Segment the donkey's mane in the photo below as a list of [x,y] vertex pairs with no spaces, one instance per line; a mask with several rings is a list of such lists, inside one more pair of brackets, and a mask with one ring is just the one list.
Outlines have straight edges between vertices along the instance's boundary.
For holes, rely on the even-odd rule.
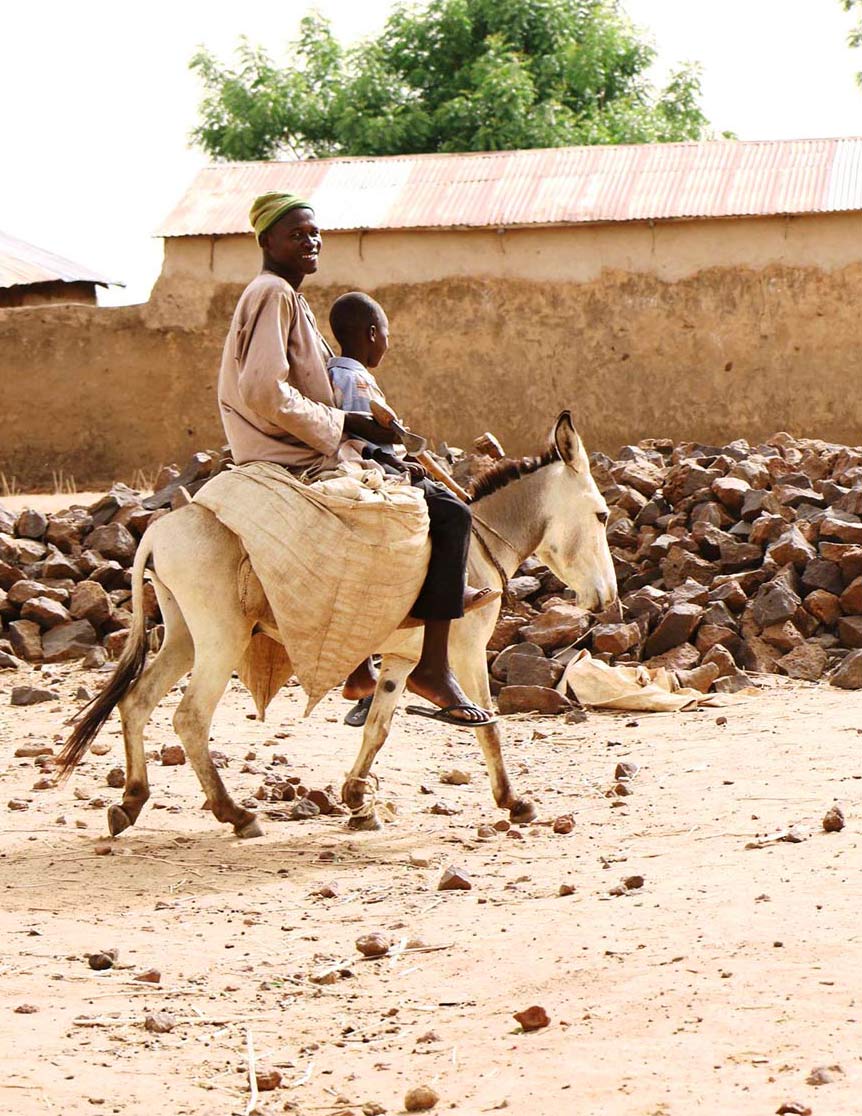
[[559,459],[559,452],[553,443],[542,454],[514,459],[504,458],[495,463],[473,478],[469,486],[469,503],[473,504],[503,488],[522,477],[533,473]]

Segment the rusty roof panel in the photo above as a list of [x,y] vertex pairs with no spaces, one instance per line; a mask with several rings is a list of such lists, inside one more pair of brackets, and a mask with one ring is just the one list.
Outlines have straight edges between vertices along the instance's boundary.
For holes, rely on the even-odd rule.
[[62,257],[0,232],[0,288],[60,281],[65,282],[91,282],[101,286],[121,285],[88,268]]
[[247,211],[255,195],[277,189],[306,195],[317,211],[322,226],[329,230],[498,227],[810,213],[862,209],[862,138],[777,141],[711,141],[699,143],[579,147],[456,155],[425,155],[216,165],[201,170],[157,236],[218,235],[249,232]]

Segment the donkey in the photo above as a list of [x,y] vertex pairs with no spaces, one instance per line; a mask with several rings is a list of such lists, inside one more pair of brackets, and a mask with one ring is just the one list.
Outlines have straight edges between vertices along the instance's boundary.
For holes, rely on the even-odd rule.
[[[116,670],[97,697],[83,711],[59,758],[60,777],[68,777],[114,708],[119,704],[126,754],[126,778],[122,803],[108,808],[109,829],[113,837],[135,823],[149,795],[143,731],[156,706],[181,677],[191,670],[191,678],[172,720],[216,819],[231,824],[238,837],[249,838],[263,834],[256,814],[236,804],[227,791],[208,751],[209,728],[216,708],[255,631],[281,640],[259,580],[248,569],[239,539],[208,510],[192,502],[149,526],[140,542],[133,567],[133,624]],[[607,506],[591,476],[588,458],[567,410],[557,418],[548,448],[541,456],[500,461],[473,481],[474,532],[469,559],[470,583],[502,587],[528,555],[535,553],[577,595],[580,605],[591,610],[608,606],[616,597],[616,579],[606,538]],[[364,731],[360,752],[342,787],[342,797],[351,812],[350,829],[379,828],[368,779],[372,763],[385,741],[408,676],[420,656],[422,631],[415,627],[396,630],[383,647],[380,675]],[[499,602],[468,615],[451,626],[450,660],[458,680],[470,699],[487,708],[491,702],[485,650],[500,610]],[[475,728],[486,763],[496,804],[515,822],[531,821],[536,812],[531,802],[514,794],[503,762],[499,727],[495,724]],[[149,665],[142,597],[144,570],[152,556],[153,580],[165,627],[164,643]]]

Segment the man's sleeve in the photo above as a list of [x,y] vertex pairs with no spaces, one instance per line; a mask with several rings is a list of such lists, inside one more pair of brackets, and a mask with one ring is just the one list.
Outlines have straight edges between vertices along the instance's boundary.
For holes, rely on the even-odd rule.
[[288,382],[290,369],[285,342],[294,311],[289,300],[282,292],[273,290],[264,292],[259,304],[240,331],[237,342],[238,388],[240,396],[247,407],[304,444],[327,456],[335,454],[342,439],[344,412],[322,403],[310,400]]

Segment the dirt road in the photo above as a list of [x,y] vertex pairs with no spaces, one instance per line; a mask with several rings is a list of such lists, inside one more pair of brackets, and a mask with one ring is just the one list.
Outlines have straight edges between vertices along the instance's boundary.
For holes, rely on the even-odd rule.
[[[56,667],[58,700],[18,710],[8,704],[11,686],[40,676],[0,675],[0,741],[2,748],[0,1099],[9,1114],[196,1116],[248,1112],[248,1037],[258,1061],[279,1068],[283,1085],[259,1096],[259,1113],[398,1113],[408,1088],[427,1082],[441,1097],[436,1110],[468,1115],[507,1109],[518,1116],[680,1116],[704,1112],[763,1116],[794,1100],[821,1116],[861,1112],[862,954],[859,805],[862,776],[860,699],[828,688],[778,682],[736,707],[679,715],[591,715],[584,725],[532,718],[507,724],[507,759],[518,788],[535,796],[542,824],[480,840],[477,826],[498,821],[473,737],[402,716],[376,767],[383,798],[397,806],[396,820],[381,833],[350,834],[340,818],[267,822],[263,839],[240,843],[200,808],[202,796],[190,768],[150,765],[153,797],[138,826],[113,842],[111,856],[93,851],[106,832],[104,803],[120,799],[105,777],[123,758],[116,720],[104,732],[111,754],[89,757],[63,789],[34,790],[41,773],[31,758],[12,758],[20,745],[53,743],[82,683],[94,689],[100,676]],[[248,718],[252,703],[234,682],[213,727],[215,745],[231,757],[225,780],[242,799],[259,787],[277,752],[308,785],[340,784],[359,737],[339,722],[345,704],[333,696],[302,722],[297,691],[283,690],[264,725]],[[376,929],[391,938],[395,956],[361,961],[354,940]],[[630,797],[607,798],[617,761],[640,764]],[[807,839],[747,850],[748,841],[796,822]],[[175,741],[169,725],[178,691],[157,712],[147,746]],[[523,1034],[511,1014],[532,1005],[545,1007],[551,1024]],[[440,873],[452,864],[467,871],[473,890],[438,893]],[[836,799],[848,813],[843,833],[822,833],[821,817]],[[169,1012],[176,1024],[168,1034],[148,1033],[143,1020],[152,1012]],[[116,966],[92,972],[85,955],[117,948]],[[439,776],[456,767],[472,775],[469,786],[443,786]],[[545,824],[570,811],[575,830],[564,837]],[[806,1084],[812,1069],[836,1065],[827,1084]],[[621,879],[638,875],[644,886],[611,896]],[[158,986],[133,980],[152,966],[162,973]],[[450,816],[428,812],[437,803],[453,809]]]

